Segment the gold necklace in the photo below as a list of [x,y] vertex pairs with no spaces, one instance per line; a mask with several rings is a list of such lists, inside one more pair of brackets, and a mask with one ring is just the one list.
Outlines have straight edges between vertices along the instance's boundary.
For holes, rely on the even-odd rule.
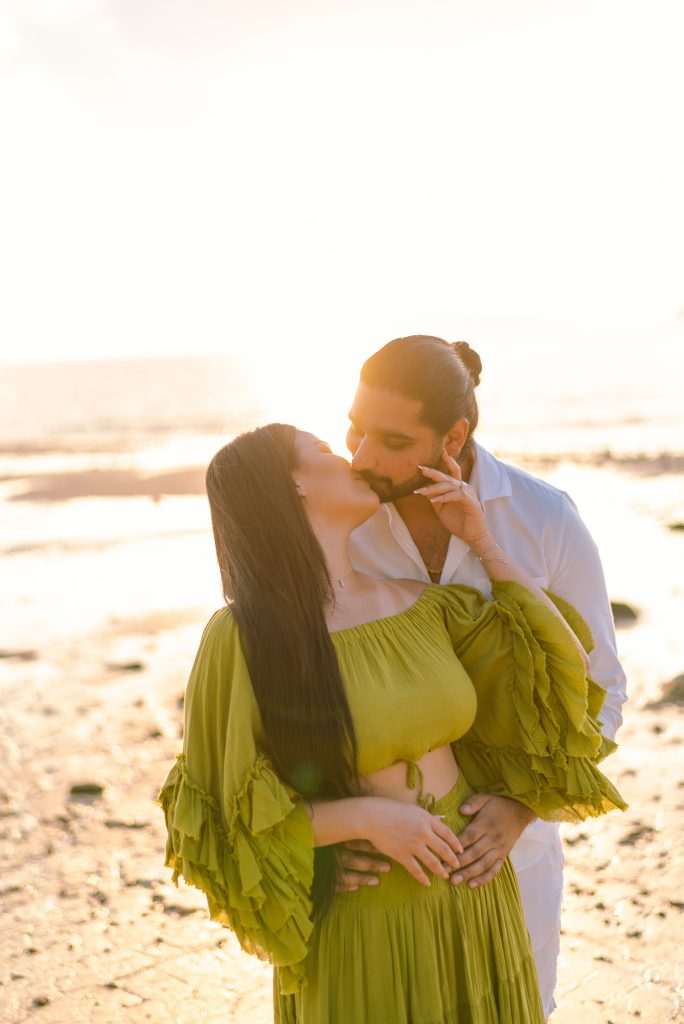
[[424,563],[429,575],[441,575],[443,571],[444,567],[444,562],[441,568],[436,569],[431,567]]

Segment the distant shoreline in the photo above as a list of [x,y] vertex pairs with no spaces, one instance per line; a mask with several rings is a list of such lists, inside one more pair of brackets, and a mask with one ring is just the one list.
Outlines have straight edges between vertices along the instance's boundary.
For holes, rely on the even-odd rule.
[[[134,469],[91,469],[54,473],[22,475],[4,475],[0,480],[5,483],[13,481],[23,483],[25,489],[10,496],[8,501],[56,502],[89,497],[147,497],[157,500],[165,496],[195,496],[205,494],[205,478],[206,466],[183,467],[154,474],[146,474]],[[499,453],[504,460],[526,467],[550,469],[564,463],[597,468],[609,466],[640,476],[675,475],[684,473],[684,454],[664,453],[656,455],[617,455],[608,451],[585,454],[545,454]]]
[[136,470],[118,469],[99,469],[57,473],[36,474],[25,477],[4,477],[5,482],[12,479],[25,481],[27,489],[9,497],[8,501],[58,502],[75,498],[94,497],[130,497],[145,496],[154,499],[174,495],[201,495],[205,493],[205,479],[206,467],[186,467],[157,474],[145,475]]

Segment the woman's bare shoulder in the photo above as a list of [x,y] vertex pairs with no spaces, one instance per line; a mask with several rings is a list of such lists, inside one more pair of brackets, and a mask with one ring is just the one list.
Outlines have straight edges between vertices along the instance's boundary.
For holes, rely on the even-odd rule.
[[408,579],[401,579],[393,580],[392,583],[409,594],[416,597],[420,596],[429,584],[422,580]]

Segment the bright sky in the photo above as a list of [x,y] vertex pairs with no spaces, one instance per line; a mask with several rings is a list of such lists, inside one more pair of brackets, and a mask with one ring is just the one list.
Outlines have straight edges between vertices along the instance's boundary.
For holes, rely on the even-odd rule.
[[533,318],[592,332],[671,324],[684,305],[684,62],[682,58],[684,15],[681,0],[478,0],[259,0],[5,0],[0,8],[0,276],[0,362],[18,362],[118,356],[240,351],[277,381],[290,356],[347,365],[395,335],[422,331],[460,338],[483,318]]

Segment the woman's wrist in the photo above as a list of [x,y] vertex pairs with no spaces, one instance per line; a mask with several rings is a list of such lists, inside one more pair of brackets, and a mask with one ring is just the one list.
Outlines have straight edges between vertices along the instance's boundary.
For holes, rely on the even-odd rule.
[[489,531],[470,544],[471,550],[476,557],[480,559],[486,557],[489,551],[498,547],[496,539]]
[[377,826],[378,802],[380,798],[369,795],[355,798],[355,804],[352,811],[352,826],[354,833],[353,839],[372,841],[372,836]]
[[359,796],[339,799],[332,801],[306,801],[308,812],[314,828],[315,845],[326,845],[369,838],[374,820],[373,806],[378,799],[370,796]]

